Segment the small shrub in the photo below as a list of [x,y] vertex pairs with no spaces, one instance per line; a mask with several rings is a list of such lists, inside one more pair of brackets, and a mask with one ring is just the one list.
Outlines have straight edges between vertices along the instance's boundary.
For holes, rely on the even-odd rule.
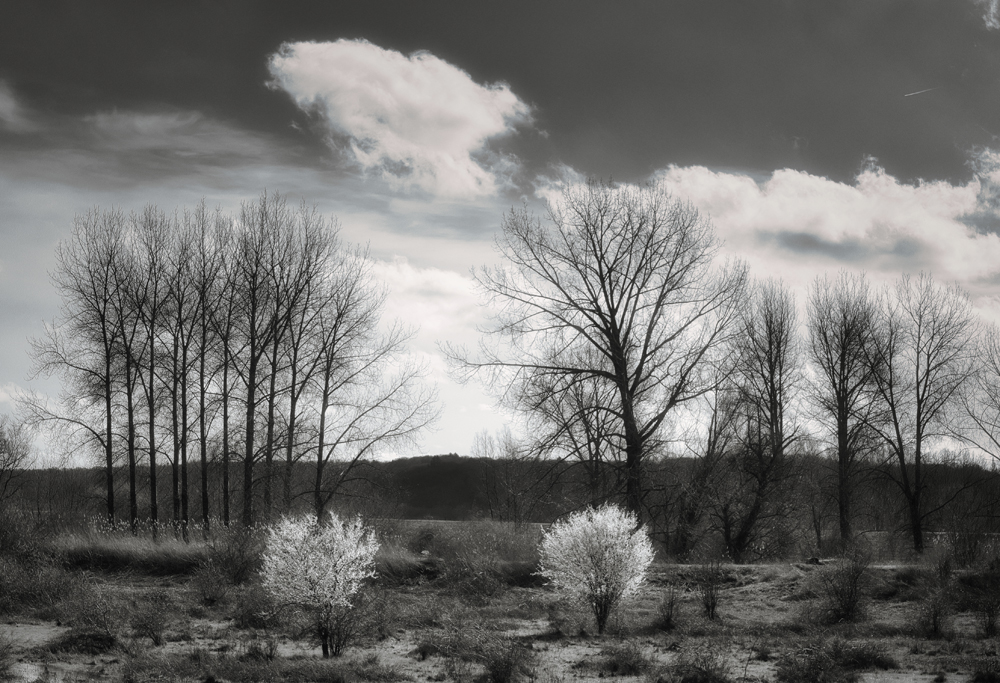
[[129,611],[126,603],[111,590],[95,583],[83,583],[74,598],[63,603],[64,619],[78,631],[105,635],[114,637],[120,634],[128,618]]
[[990,638],[996,636],[998,632],[997,626],[1000,615],[1000,595],[985,596],[977,603],[976,614],[981,634],[986,638]]
[[603,672],[617,676],[630,676],[639,675],[650,669],[652,663],[635,641],[628,640],[623,642],[609,645],[601,649],[602,661],[601,668]]
[[44,553],[39,525],[32,520],[26,515],[9,509],[0,511],[0,557],[7,558],[14,558],[22,562],[29,561],[36,562],[44,557]]
[[677,627],[678,606],[678,599],[675,585],[671,584],[662,593],[657,608],[657,613],[653,624],[656,629],[667,632],[672,630]]
[[937,638],[944,636],[950,623],[953,610],[951,591],[949,586],[946,584],[933,587],[929,593],[921,603],[919,611],[919,623],[921,630],[926,637]]
[[705,616],[710,620],[716,620],[720,594],[724,576],[720,562],[715,561],[703,566],[697,575],[698,589]]
[[590,607],[595,617],[598,634],[603,633],[612,610],[624,599],[638,592],[653,558],[652,544],[644,532],[637,529],[638,523],[635,515],[610,505],[575,513],[555,523],[543,537],[541,544],[540,574],[549,579],[555,586]]
[[957,566],[964,569],[972,566],[976,563],[980,556],[985,537],[981,531],[956,531],[948,534],[948,549]]
[[717,649],[709,647],[698,650],[686,650],[681,652],[675,663],[656,672],[655,676],[649,676],[656,683],[731,683],[732,679],[725,653]]
[[0,614],[11,614],[27,608],[50,608],[66,597],[76,592],[79,582],[76,577],[62,569],[43,563],[0,558]]
[[313,518],[299,519],[285,518],[270,530],[263,559],[263,585],[280,603],[292,606],[309,614],[313,620],[324,658],[341,654],[346,643],[340,636],[351,632],[354,619],[351,600],[365,579],[373,577],[378,543],[357,517],[354,522],[344,523],[331,511],[329,521],[322,526]]
[[486,672],[489,683],[514,683],[525,679],[529,680],[533,679],[533,659],[531,651],[522,644],[511,638],[499,636],[486,639],[481,643],[480,654],[481,662]]
[[381,663],[378,653],[372,653],[359,662],[355,662],[351,667],[353,672],[359,679],[373,683],[393,683],[397,681],[412,680],[411,677],[403,673],[397,667]]
[[418,583],[423,579],[436,577],[438,572],[430,559],[401,546],[382,543],[375,558],[376,571],[381,582],[385,585],[395,586],[410,585]]
[[836,665],[831,658],[825,648],[818,646],[809,646],[792,653],[785,654],[778,660],[775,680],[779,683],[853,683],[858,680],[857,674],[845,671]]
[[238,586],[248,583],[258,574],[262,566],[265,547],[265,535],[262,529],[240,525],[232,525],[228,527],[222,527],[214,532],[208,555],[210,564],[233,585]]
[[998,634],[998,619],[1000,619],[1000,572],[988,569],[977,573],[970,572],[961,577],[962,590],[958,597],[962,597],[963,606],[959,609],[968,609],[974,612],[982,635],[988,638]]
[[11,669],[15,660],[14,643],[11,637],[4,633],[0,633],[0,680],[7,680],[10,676]]
[[835,639],[826,648],[830,658],[836,665],[848,670],[860,670],[877,669],[886,670],[899,668],[895,659],[888,654],[883,646],[873,642],[865,642],[849,643],[841,639]]
[[163,591],[157,591],[139,604],[131,616],[130,622],[134,635],[139,638],[149,638],[154,646],[161,646],[164,642],[164,632],[168,624],[172,605],[168,595]]
[[588,626],[589,620],[585,613],[564,602],[560,601],[549,605],[547,617],[550,631],[548,637],[553,638],[584,636],[588,635]]
[[992,657],[984,657],[978,658],[972,668],[972,683],[1000,683],[1000,659],[994,656]]
[[110,633],[88,630],[74,629],[58,638],[47,647],[50,652],[57,653],[96,655],[104,654],[113,650],[118,646],[118,638]]
[[238,656],[241,661],[250,662],[269,662],[274,661],[277,655],[277,639],[272,636],[268,636],[262,639],[254,636],[242,642],[241,642],[238,652]]
[[854,621],[863,616],[863,592],[871,559],[869,553],[857,545],[845,551],[843,558],[830,568],[823,570],[819,577],[826,600],[829,617],[833,622]]
[[793,653],[787,654],[780,659],[777,666],[776,679],[779,683],[842,683],[858,680],[857,671],[875,669],[885,670],[898,668],[898,663],[879,644],[870,642],[848,643],[839,638],[825,644],[817,643],[808,645]]
[[225,572],[219,569],[213,561],[209,560],[201,565],[193,574],[190,585],[197,596],[201,604],[207,607],[212,607],[217,605],[225,599],[229,592],[232,584]]
[[442,644],[442,652],[446,658],[446,671],[455,681],[467,681],[473,678],[473,670],[469,664],[482,665],[489,683],[513,683],[534,678],[533,659],[532,652],[514,639],[479,626],[469,627],[463,624],[452,624]]
[[235,592],[231,616],[236,627],[243,629],[261,629],[275,626],[278,622],[279,610],[272,596],[259,584],[255,583],[239,587]]

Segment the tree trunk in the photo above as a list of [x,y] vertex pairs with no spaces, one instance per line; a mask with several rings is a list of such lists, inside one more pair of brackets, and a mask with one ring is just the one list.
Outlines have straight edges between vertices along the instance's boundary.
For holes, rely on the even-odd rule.
[[188,407],[187,349],[185,346],[182,357],[181,392],[181,497],[182,531],[184,540],[189,541],[189,526],[190,522],[189,507],[188,462],[188,434],[189,430]]
[[154,537],[158,534],[157,470],[155,420],[155,393],[154,389],[155,367],[155,351],[154,334],[151,321],[150,325],[149,370],[149,384],[147,390],[148,415],[149,419],[148,430],[149,462],[150,516]]
[[105,441],[107,513],[109,525],[113,525],[115,520],[115,502],[112,437],[113,429],[113,423],[111,375],[111,360],[110,353],[107,353],[105,359],[105,426],[106,432]]
[[127,450],[129,473],[129,509],[130,529],[133,535],[137,535],[138,527],[138,513],[136,475],[137,464],[136,459],[135,394],[135,386],[130,353],[126,350],[126,367],[125,372],[126,392],[127,430]]
[[275,428],[276,388],[278,365],[277,355],[278,351],[278,335],[275,331],[272,347],[272,353],[270,365],[270,373],[268,389],[268,409],[265,456],[264,512],[268,519],[272,516],[273,474],[273,460],[275,439],[274,434]]
[[852,534],[850,511],[851,487],[851,448],[848,430],[848,414],[845,406],[841,406],[838,411],[837,439],[838,443],[838,512],[841,547],[846,547],[851,540]]
[[206,303],[203,296],[202,304],[201,345],[199,351],[199,439],[201,474],[201,498],[203,533],[207,535],[209,530],[209,498],[207,444],[207,388],[206,384],[207,322],[205,318],[205,309]]
[[223,423],[222,428],[223,445],[222,456],[222,489],[223,523],[227,528],[230,523],[230,484],[229,477],[230,473],[229,412],[229,385],[228,381],[229,363],[228,341],[224,346],[222,396]]
[[321,407],[319,421],[319,427],[316,474],[315,477],[314,500],[315,511],[317,522],[321,522],[325,505],[325,501],[322,494],[323,473],[325,462],[324,452],[326,447],[325,442],[325,433],[326,411],[329,405],[330,393],[327,379],[325,383],[321,401]]
[[255,518],[253,506],[254,444],[254,429],[257,367],[256,348],[251,344],[250,353],[250,366],[248,374],[246,405],[246,434],[243,473],[243,500],[242,521],[245,526],[249,527],[253,525]]

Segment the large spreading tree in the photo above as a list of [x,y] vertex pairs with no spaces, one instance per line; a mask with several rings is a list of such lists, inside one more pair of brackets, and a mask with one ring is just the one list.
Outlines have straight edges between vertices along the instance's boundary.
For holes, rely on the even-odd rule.
[[566,189],[558,201],[551,202],[544,222],[525,209],[507,214],[497,243],[505,264],[477,271],[477,281],[496,307],[478,358],[454,349],[452,354],[466,374],[481,374],[511,406],[537,414],[582,383],[595,383],[609,391],[588,391],[603,401],[596,409],[612,421],[611,433],[604,435],[606,446],[623,452],[627,509],[638,515],[643,500],[642,467],[672,410],[714,387],[713,355],[730,333],[746,289],[746,268],[739,262],[717,269],[714,263],[719,245],[709,222],[690,206],[675,199],[659,185],[633,186],[591,182]]

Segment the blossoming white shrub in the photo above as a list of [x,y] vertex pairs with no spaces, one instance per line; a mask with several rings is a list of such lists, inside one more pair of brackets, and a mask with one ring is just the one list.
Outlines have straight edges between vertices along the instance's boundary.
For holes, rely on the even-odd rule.
[[375,575],[375,556],[379,543],[358,517],[352,522],[342,522],[332,511],[326,524],[320,526],[314,518],[286,518],[270,529],[263,559],[263,585],[281,605],[294,607],[309,613],[314,620],[324,657],[335,655],[339,655],[343,645],[341,639],[336,637],[337,624],[343,622],[345,613],[351,608],[351,600],[366,579]]
[[653,548],[649,539],[641,529],[637,531],[636,516],[613,505],[606,505],[599,508],[574,513],[552,525],[541,540],[539,573],[548,578],[556,587],[589,606],[595,615],[598,633],[603,633],[609,616],[622,599],[637,593],[643,582],[653,558]]

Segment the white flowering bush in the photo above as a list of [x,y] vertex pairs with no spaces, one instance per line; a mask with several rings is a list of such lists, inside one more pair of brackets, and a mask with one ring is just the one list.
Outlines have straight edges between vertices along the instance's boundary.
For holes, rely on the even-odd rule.
[[338,656],[346,643],[339,633],[340,626],[347,623],[353,597],[359,590],[364,580],[375,575],[375,556],[379,545],[371,532],[364,527],[360,517],[351,522],[342,522],[332,511],[326,524],[320,525],[315,518],[285,518],[269,530],[262,568],[263,584],[280,605],[293,607],[308,613],[314,622],[324,657]]
[[644,581],[653,557],[653,549],[650,540],[638,526],[636,516],[613,505],[606,505],[599,508],[574,513],[552,525],[541,540],[539,573],[550,580],[556,588],[590,607],[595,617],[598,633],[603,633],[610,614],[623,599],[637,593]]

